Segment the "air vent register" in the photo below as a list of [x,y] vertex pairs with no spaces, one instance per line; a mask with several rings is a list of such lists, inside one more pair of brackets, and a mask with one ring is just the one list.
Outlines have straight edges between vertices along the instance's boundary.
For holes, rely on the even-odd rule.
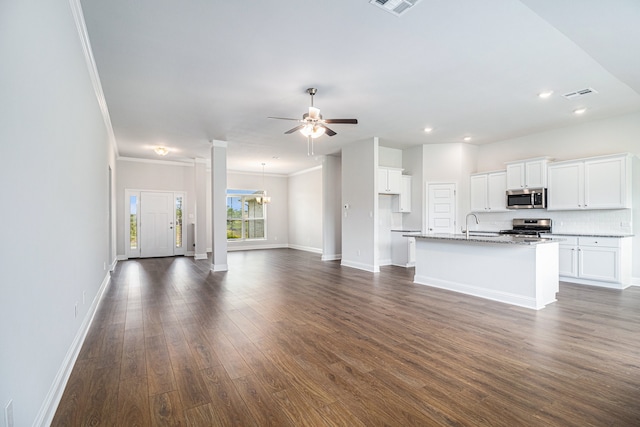
[[368,3],[373,4],[394,15],[400,16],[410,9],[422,0],[370,0]]

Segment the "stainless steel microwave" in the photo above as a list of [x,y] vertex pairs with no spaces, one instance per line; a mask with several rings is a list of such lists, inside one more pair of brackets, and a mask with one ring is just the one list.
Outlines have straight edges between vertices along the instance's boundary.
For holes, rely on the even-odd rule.
[[531,189],[527,188],[528,189],[508,190],[506,192],[507,209],[545,209],[547,206],[547,188],[535,188]]

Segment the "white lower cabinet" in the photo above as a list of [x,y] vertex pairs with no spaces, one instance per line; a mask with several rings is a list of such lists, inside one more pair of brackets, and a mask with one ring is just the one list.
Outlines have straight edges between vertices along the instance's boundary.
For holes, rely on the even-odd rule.
[[392,232],[391,253],[391,261],[392,265],[404,267],[411,267],[415,265],[415,237],[405,237],[403,232]]
[[631,238],[553,235],[564,240],[559,243],[559,270],[560,280],[576,283],[622,289],[630,286],[631,278]]

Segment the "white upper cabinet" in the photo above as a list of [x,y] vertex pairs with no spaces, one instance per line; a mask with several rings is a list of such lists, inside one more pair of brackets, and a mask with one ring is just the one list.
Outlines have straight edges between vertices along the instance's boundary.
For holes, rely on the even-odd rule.
[[547,188],[547,172],[548,158],[537,158],[528,160],[507,163],[506,169],[507,181],[507,189],[511,190],[529,188]]
[[618,156],[618,157],[586,160],[584,164],[584,205],[586,209],[631,208],[631,156]]
[[562,162],[551,164],[548,170],[548,182],[549,186],[547,194],[547,210],[568,210],[583,209],[584,201],[584,182],[583,177],[584,163],[581,161],[574,161],[570,162]]
[[552,163],[548,169],[548,210],[609,209],[631,208],[631,156],[627,154],[622,154],[571,161]]
[[494,212],[507,211],[506,206],[506,189],[507,173],[503,171],[478,174],[471,175],[470,182],[471,206],[471,211],[489,211]]
[[470,177],[470,196],[471,194],[470,207],[471,211],[484,211],[487,209],[488,175],[486,174],[477,174]]
[[379,167],[378,170],[378,193],[387,194],[400,194],[402,187],[402,169],[386,168]]

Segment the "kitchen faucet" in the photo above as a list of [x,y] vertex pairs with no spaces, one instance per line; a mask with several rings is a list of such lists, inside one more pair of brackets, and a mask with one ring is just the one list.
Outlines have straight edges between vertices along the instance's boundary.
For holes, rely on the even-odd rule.
[[470,214],[467,214],[465,219],[466,233],[466,239],[469,239],[469,229],[468,220],[469,216],[473,216],[475,219],[476,224],[479,224],[478,218],[477,218],[476,214],[472,213],[468,213]]

